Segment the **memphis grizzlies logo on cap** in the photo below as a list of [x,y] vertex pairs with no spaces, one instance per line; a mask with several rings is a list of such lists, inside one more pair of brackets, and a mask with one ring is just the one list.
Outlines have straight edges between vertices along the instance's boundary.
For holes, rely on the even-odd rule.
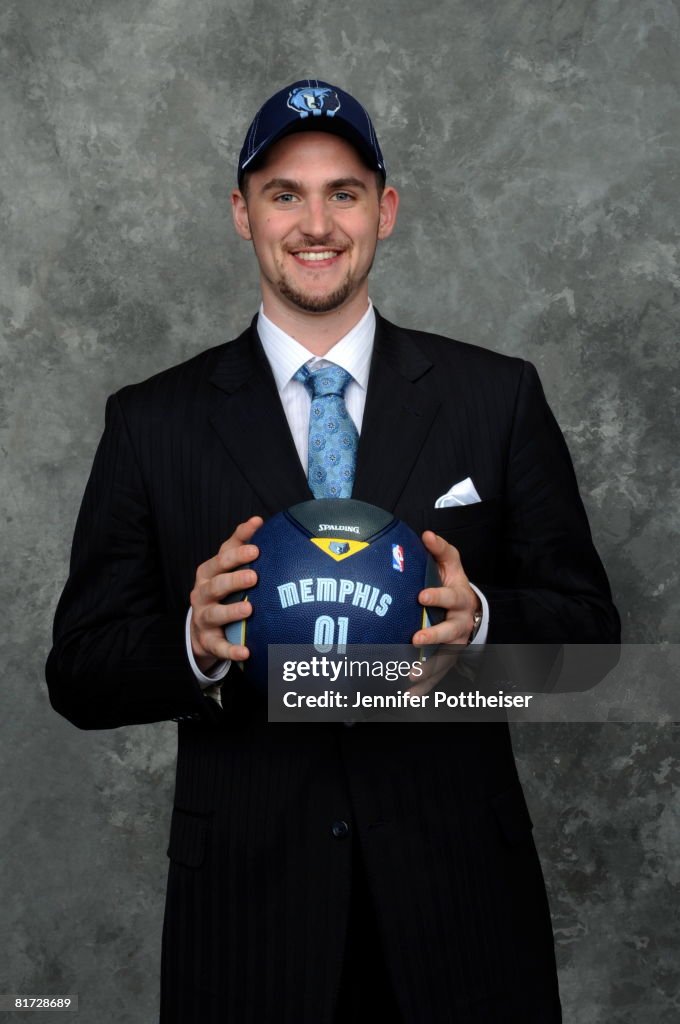
[[245,172],[257,169],[270,146],[286,135],[304,130],[321,131],[340,136],[356,148],[366,165],[386,178],[386,169],[373,125],[365,108],[352,96],[339,87],[318,79],[312,78],[295,82],[277,92],[265,102],[255,116],[249,128],[238,159],[237,180],[241,188]]
[[310,115],[317,116],[325,115],[332,118],[342,106],[336,91],[329,87],[297,87],[290,92],[287,102],[288,108],[297,112],[302,119]]

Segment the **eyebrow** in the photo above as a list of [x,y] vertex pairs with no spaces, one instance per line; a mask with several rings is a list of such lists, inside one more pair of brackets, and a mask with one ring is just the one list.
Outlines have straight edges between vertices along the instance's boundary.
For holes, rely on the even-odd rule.
[[346,187],[352,187],[366,191],[366,184],[360,179],[351,176],[337,179],[328,183],[329,190],[339,190]]
[[[303,191],[303,186],[302,182],[291,179],[281,178],[274,178],[267,181],[261,190],[262,194],[272,191],[278,190],[296,192]],[[366,184],[360,179],[351,176],[347,176],[330,181],[324,184],[329,191],[337,190],[350,187],[366,191]]]

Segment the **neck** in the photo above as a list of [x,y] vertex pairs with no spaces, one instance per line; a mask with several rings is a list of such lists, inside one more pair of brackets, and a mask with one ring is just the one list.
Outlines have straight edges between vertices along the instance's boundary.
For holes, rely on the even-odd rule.
[[263,311],[269,320],[304,347],[314,356],[323,356],[358,323],[367,311],[369,303],[367,293],[355,296],[340,308],[326,313],[314,314],[288,306],[276,298],[263,293]]

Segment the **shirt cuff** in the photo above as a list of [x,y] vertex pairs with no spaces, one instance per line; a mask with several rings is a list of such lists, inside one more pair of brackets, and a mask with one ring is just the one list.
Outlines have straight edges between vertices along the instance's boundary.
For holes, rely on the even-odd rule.
[[490,615],[488,601],[484,595],[474,584],[470,583],[471,589],[476,593],[480,600],[482,607],[482,619],[478,630],[474,638],[470,641],[470,645],[477,645],[486,643],[488,632]]
[[185,639],[187,655],[191,668],[200,686],[205,689],[214,685],[224,679],[228,672],[231,665],[231,660],[217,662],[207,674],[202,672],[199,668],[194,657],[191,642],[190,630],[192,618],[192,608],[190,607],[186,618],[185,631]]

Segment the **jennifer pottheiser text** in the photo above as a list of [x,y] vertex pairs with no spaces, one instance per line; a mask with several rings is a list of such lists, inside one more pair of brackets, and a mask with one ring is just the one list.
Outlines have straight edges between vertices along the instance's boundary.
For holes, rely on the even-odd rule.
[[287,691],[282,697],[285,708],[370,708],[374,709],[442,707],[455,708],[527,708],[534,695],[528,694],[507,694],[500,690],[495,694],[483,694],[478,691],[461,692],[457,694],[450,694],[439,692],[417,695],[407,691],[396,694],[385,695],[379,694],[365,694],[358,691],[348,695],[336,690],[324,690],[317,694],[301,694],[296,691]]

